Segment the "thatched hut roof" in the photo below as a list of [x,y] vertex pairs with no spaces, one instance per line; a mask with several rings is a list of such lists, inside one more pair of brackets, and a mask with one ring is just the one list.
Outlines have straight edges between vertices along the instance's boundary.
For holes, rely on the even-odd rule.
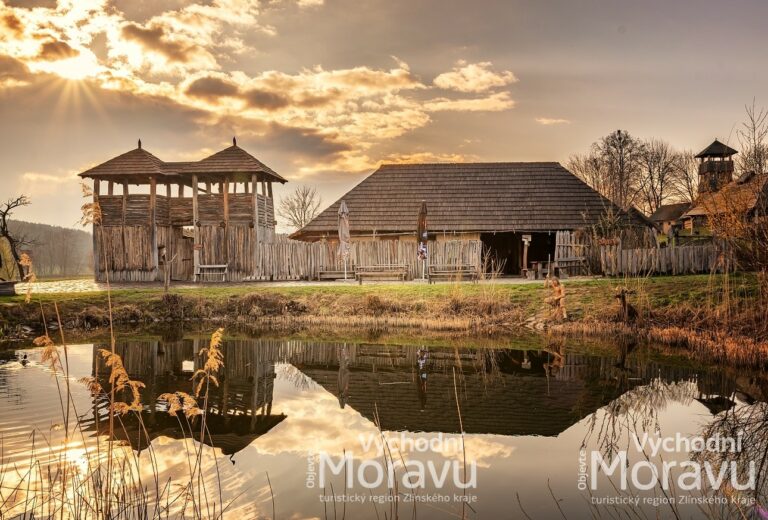
[[624,213],[557,162],[511,162],[497,163],[385,164],[324,211],[291,237],[310,240],[336,233],[338,208],[342,199],[349,205],[351,234],[415,232],[421,201],[426,201],[429,211],[429,230],[433,232],[537,232],[576,229],[597,223],[607,210],[620,214],[629,222],[651,225],[639,212]]

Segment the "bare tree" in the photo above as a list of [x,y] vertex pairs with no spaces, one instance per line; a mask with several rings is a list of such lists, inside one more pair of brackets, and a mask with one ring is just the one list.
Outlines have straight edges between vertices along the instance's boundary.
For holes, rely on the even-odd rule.
[[639,180],[639,187],[642,205],[648,214],[652,214],[672,196],[674,179],[678,170],[679,156],[667,142],[657,139],[650,139],[643,144],[640,160],[641,166]]
[[607,198],[611,190],[609,188],[609,178],[606,165],[601,156],[592,151],[590,153],[582,155],[573,155],[569,158],[568,167],[570,171],[580,178],[599,193]]
[[699,165],[694,153],[690,150],[686,150],[678,153],[678,158],[675,171],[673,176],[671,189],[673,197],[677,200],[683,202],[693,202],[696,198],[698,194],[699,176]]
[[322,201],[317,194],[316,188],[305,185],[300,185],[290,194],[281,198],[277,212],[279,216],[287,220],[289,224],[297,229],[301,229],[313,219],[318,214]]
[[583,156],[572,156],[569,162],[569,166],[574,172],[578,176],[601,194],[610,200],[622,209],[627,210],[637,203],[640,198],[640,183],[641,161],[644,145],[641,141],[633,137],[626,131],[617,130],[593,144],[589,153]]
[[29,198],[25,195],[21,195],[17,197],[9,199],[0,206],[0,237],[5,238],[9,246],[10,253],[16,265],[20,277],[24,277],[25,271],[21,261],[20,248],[29,243],[29,240],[24,236],[11,233],[8,226],[10,218],[15,210],[21,207],[28,206],[31,202]]
[[751,105],[745,105],[746,119],[737,133],[740,144],[741,151],[737,158],[737,165],[740,173],[751,172],[759,174],[768,173],[768,112],[764,107],[757,108],[754,98]]

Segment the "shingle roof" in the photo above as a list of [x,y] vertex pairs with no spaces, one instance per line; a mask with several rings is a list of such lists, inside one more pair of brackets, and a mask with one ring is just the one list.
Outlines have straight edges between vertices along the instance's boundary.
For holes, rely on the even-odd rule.
[[[344,200],[349,208],[351,233],[388,232],[410,232],[416,230],[417,218],[422,200],[426,201],[429,213],[428,226],[429,231],[499,232],[506,231],[548,231],[580,228],[596,222],[612,204],[558,163],[553,162],[385,164],[294,234],[293,238],[306,238],[336,232],[339,201]],[[647,223],[640,214],[633,212],[634,221]]]
[[[482,374],[464,374],[461,394],[461,409],[463,432],[470,434],[488,434],[512,436],[556,436],[606,403],[608,396],[579,380],[549,380],[543,376],[499,374],[492,384],[488,384]],[[410,368],[401,367],[392,371],[381,370],[376,372],[352,370],[349,374],[350,394],[347,399],[347,404],[372,422],[377,422],[383,431],[398,431],[460,433],[460,426],[453,397],[454,383],[451,373],[429,373],[424,403],[422,402]],[[338,370],[313,367],[301,367],[301,371],[329,392],[338,395]]]
[[691,204],[687,202],[670,204],[660,206],[649,218],[652,222],[660,222],[676,220],[677,219],[690,208]]
[[231,174],[240,174],[249,178],[251,174],[259,174],[267,176],[270,180],[283,183],[288,181],[240,147],[233,145],[200,161],[194,162],[164,162],[140,146],[81,173],[80,177],[91,178],[145,180],[150,177],[188,177],[194,174],[220,176]]
[[123,176],[156,176],[165,174],[164,167],[165,163],[149,152],[139,147],[116,157],[94,167],[79,174],[80,177]]
[[716,139],[711,144],[694,157],[696,158],[717,157],[729,157],[733,155],[738,153],[738,151],[728,146]]
[[203,174],[216,173],[244,173],[248,174],[259,173],[266,173],[276,178],[280,182],[288,182],[271,169],[237,145],[233,145],[200,161],[190,163],[184,168],[184,172],[188,174],[197,173]]

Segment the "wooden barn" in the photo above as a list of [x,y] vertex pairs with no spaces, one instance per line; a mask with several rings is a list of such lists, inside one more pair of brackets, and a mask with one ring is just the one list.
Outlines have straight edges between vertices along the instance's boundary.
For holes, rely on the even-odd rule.
[[566,259],[574,253],[559,254],[572,246],[572,233],[561,233],[577,230],[596,224],[610,210],[628,223],[646,226],[650,224],[639,212],[624,213],[557,162],[508,162],[491,163],[384,164],[291,237],[307,241],[334,240],[337,233],[338,211],[342,199],[348,204],[351,240],[416,241],[417,217],[422,201],[427,203],[429,239],[434,241],[455,240],[481,240],[486,252],[506,274],[515,275],[537,263],[557,258]]
[[81,173],[79,177],[93,179],[93,198],[100,208],[100,219],[93,225],[95,279],[123,282],[164,280],[166,275],[174,280],[226,279],[236,281],[249,279],[256,271],[257,246],[274,240],[275,223],[272,184],[287,181],[236,144],[233,138],[233,145],[198,162],[164,162],[143,148],[139,140],[138,147]]

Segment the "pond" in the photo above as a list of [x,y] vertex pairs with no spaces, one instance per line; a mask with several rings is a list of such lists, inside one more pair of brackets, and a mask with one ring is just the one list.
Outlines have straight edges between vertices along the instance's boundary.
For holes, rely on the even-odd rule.
[[[221,345],[224,365],[200,408],[207,410],[205,447],[198,461],[194,453],[200,418],[171,417],[162,393],[195,392],[191,371],[202,368],[206,336],[181,335],[118,340],[116,349],[130,378],[141,382],[139,411],[120,417],[110,433],[105,392],[93,394],[86,377],[109,389],[109,368],[99,351],[109,343],[78,344],[67,349],[68,378],[52,372],[38,347],[7,352],[0,367],[1,517],[33,509],[47,499],[34,490],[41,478],[27,478],[50,464],[66,464],[79,479],[85,479],[97,458],[103,465],[110,437],[136,463],[148,496],[165,496],[161,505],[149,503],[149,512],[164,508],[173,516],[190,504],[168,499],[175,482],[185,482],[195,470],[191,461],[206,469],[196,483],[203,518],[221,514],[215,502],[228,505],[224,517],[239,518],[503,518],[581,518],[626,517],[632,509],[650,518],[762,518],[764,458],[768,444],[764,382],[759,375],[706,366],[652,353],[631,343],[598,348],[567,339],[523,338],[491,348],[413,344],[405,345],[266,337],[232,337]],[[62,443],[64,432],[76,420],[80,427]],[[88,514],[69,506],[65,514],[87,518]],[[71,390],[67,409],[66,386]]]

